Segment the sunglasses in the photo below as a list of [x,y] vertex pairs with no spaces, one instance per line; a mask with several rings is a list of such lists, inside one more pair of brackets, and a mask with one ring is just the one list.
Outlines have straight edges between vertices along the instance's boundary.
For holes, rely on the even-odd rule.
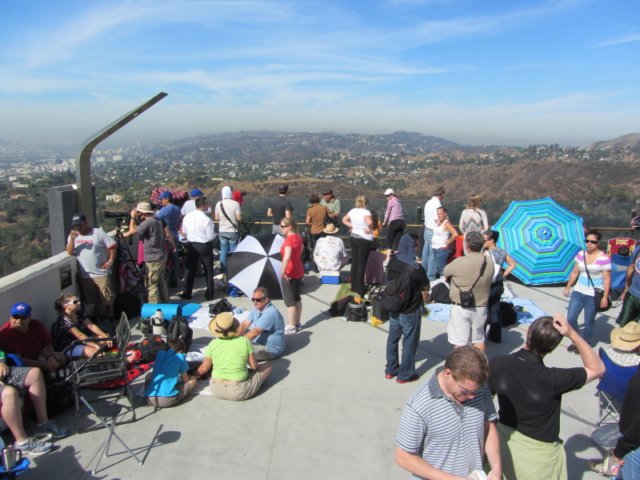
[[76,305],[81,303],[82,302],[78,299],[75,299],[77,300],[70,301],[65,304],[66,305]]
[[258,303],[264,301],[266,297],[252,297],[251,300],[254,303]]
[[585,243],[590,244],[598,244],[599,242],[600,241],[594,240],[585,239]]
[[459,389],[460,393],[461,394],[465,396],[475,396],[478,392],[478,390],[469,390],[463,387],[460,383],[456,381],[456,383]]
[[280,228],[286,228],[289,226],[287,225],[282,225],[281,223]]
[[27,319],[31,317],[23,315],[22,315],[13,315],[13,318],[16,320],[22,320],[22,321]]

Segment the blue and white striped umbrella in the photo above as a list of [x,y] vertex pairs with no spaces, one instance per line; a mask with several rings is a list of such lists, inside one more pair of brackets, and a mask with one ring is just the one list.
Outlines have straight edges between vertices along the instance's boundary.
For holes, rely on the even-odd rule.
[[573,260],[578,251],[585,248],[584,240],[583,219],[556,202],[551,197],[536,200],[512,201],[506,211],[492,228],[500,233],[498,246],[504,249],[518,264],[512,273],[526,285],[534,285],[563,283],[567,281],[573,267]]

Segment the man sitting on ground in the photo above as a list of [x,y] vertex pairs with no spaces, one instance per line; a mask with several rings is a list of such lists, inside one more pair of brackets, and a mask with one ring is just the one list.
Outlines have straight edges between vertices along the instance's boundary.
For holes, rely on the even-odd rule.
[[640,365],[640,323],[636,322],[631,322],[622,327],[613,328],[610,335],[611,344],[609,347],[605,347],[605,351],[613,363],[620,366],[636,366]]
[[252,341],[255,357],[257,361],[262,361],[271,360],[280,357],[283,353],[285,348],[284,321],[282,314],[278,311],[274,304],[270,302],[269,293],[267,289],[263,287],[257,287],[254,291],[251,299],[255,307],[250,313],[249,319],[244,321],[240,328],[239,335],[243,335],[247,338]]
[[27,303],[19,302],[12,306],[9,319],[0,329],[0,349],[20,356],[24,366],[37,367],[50,371],[55,371],[66,363],[66,356],[60,352],[54,352],[52,338],[48,330],[41,321],[31,318],[32,307]]
[[[563,444],[559,437],[562,394],[582,388],[586,384],[602,376],[605,368],[598,355],[561,314],[553,317],[543,316],[532,323],[527,332],[526,343],[522,349],[512,354],[495,356],[490,363],[489,386],[498,395],[499,409],[499,422],[498,427],[503,471],[506,478],[522,480],[567,480],[566,457]],[[568,337],[580,354],[583,366],[575,368],[549,368],[544,365],[543,359],[559,345],[563,336]]]
[[339,230],[334,223],[330,223],[323,229],[323,233],[327,235],[317,240],[313,254],[314,261],[320,271],[339,271],[349,260],[344,243],[341,238],[336,236]]
[[60,439],[69,435],[69,430],[59,426],[48,418],[46,408],[46,391],[42,371],[38,368],[9,366],[5,361],[5,353],[0,351],[0,390],[1,410],[2,418],[15,438],[17,447],[25,454],[35,456],[51,451],[52,445],[41,440],[35,436],[29,437],[24,428],[22,417],[22,404],[20,399],[27,392],[34,406],[38,424],[37,435],[44,434],[51,439]]

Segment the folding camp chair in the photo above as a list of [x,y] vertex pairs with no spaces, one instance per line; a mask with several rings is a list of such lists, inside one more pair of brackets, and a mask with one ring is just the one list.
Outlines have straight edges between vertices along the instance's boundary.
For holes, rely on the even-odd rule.
[[599,402],[599,418],[597,424],[599,427],[608,417],[612,418],[615,423],[619,423],[620,411],[625,394],[627,390],[629,381],[634,374],[638,371],[638,366],[620,366],[614,363],[609,357],[603,348],[599,348],[599,355],[605,366],[606,370],[597,387]]
[[100,400],[112,400],[116,402],[124,395],[128,400],[132,417],[129,422],[136,421],[133,394],[127,375],[127,362],[126,349],[131,336],[130,326],[126,313],[122,312],[116,331],[116,337],[110,339],[90,338],[85,341],[100,342],[112,340],[117,347],[117,352],[99,352],[95,355],[87,359],[79,359],[72,361],[72,372],[68,379],[72,382],[76,406],[76,412],[79,413],[81,403],[95,416],[100,424],[107,429],[108,433],[102,446],[95,468],[92,473],[96,473],[102,458],[108,456],[108,449],[114,436],[133,458],[135,458],[141,466],[142,462],[115,431],[118,415],[100,415],[88,400],[82,395],[82,389],[100,383],[113,380],[120,380],[123,386],[121,393],[101,396]]

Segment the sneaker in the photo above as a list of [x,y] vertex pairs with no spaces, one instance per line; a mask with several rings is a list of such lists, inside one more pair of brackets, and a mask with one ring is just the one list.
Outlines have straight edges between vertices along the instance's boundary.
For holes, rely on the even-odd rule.
[[33,456],[38,456],[50,452],[53,448],[51,444],[43,442],[43,441],[33,437],[29,437],[24,443],[20,443],[16,442],[15,445],[17,447],[26,455]]
[[596,460],[592,460],[588,462],[589,469],[603,476],[612,477],[616,477],[621,467],[621,465],[617,463],[613,457],[613,455],[609,454],[604,459],[600,461]]
[[302,324],[299,324],[295,325],[295,333],[296,333],[300,332],[302,328],[301,325]]
[[293,334],[297,333],[297,331],[296,326],[288,325],[285,328],[285,332],[284,330],[285,335]]
[[70,434],[69,429],[60,426],[51,420],[50,420],[38,426],[37,433],[47,435],[51,439],[61,439],[66,437]]

